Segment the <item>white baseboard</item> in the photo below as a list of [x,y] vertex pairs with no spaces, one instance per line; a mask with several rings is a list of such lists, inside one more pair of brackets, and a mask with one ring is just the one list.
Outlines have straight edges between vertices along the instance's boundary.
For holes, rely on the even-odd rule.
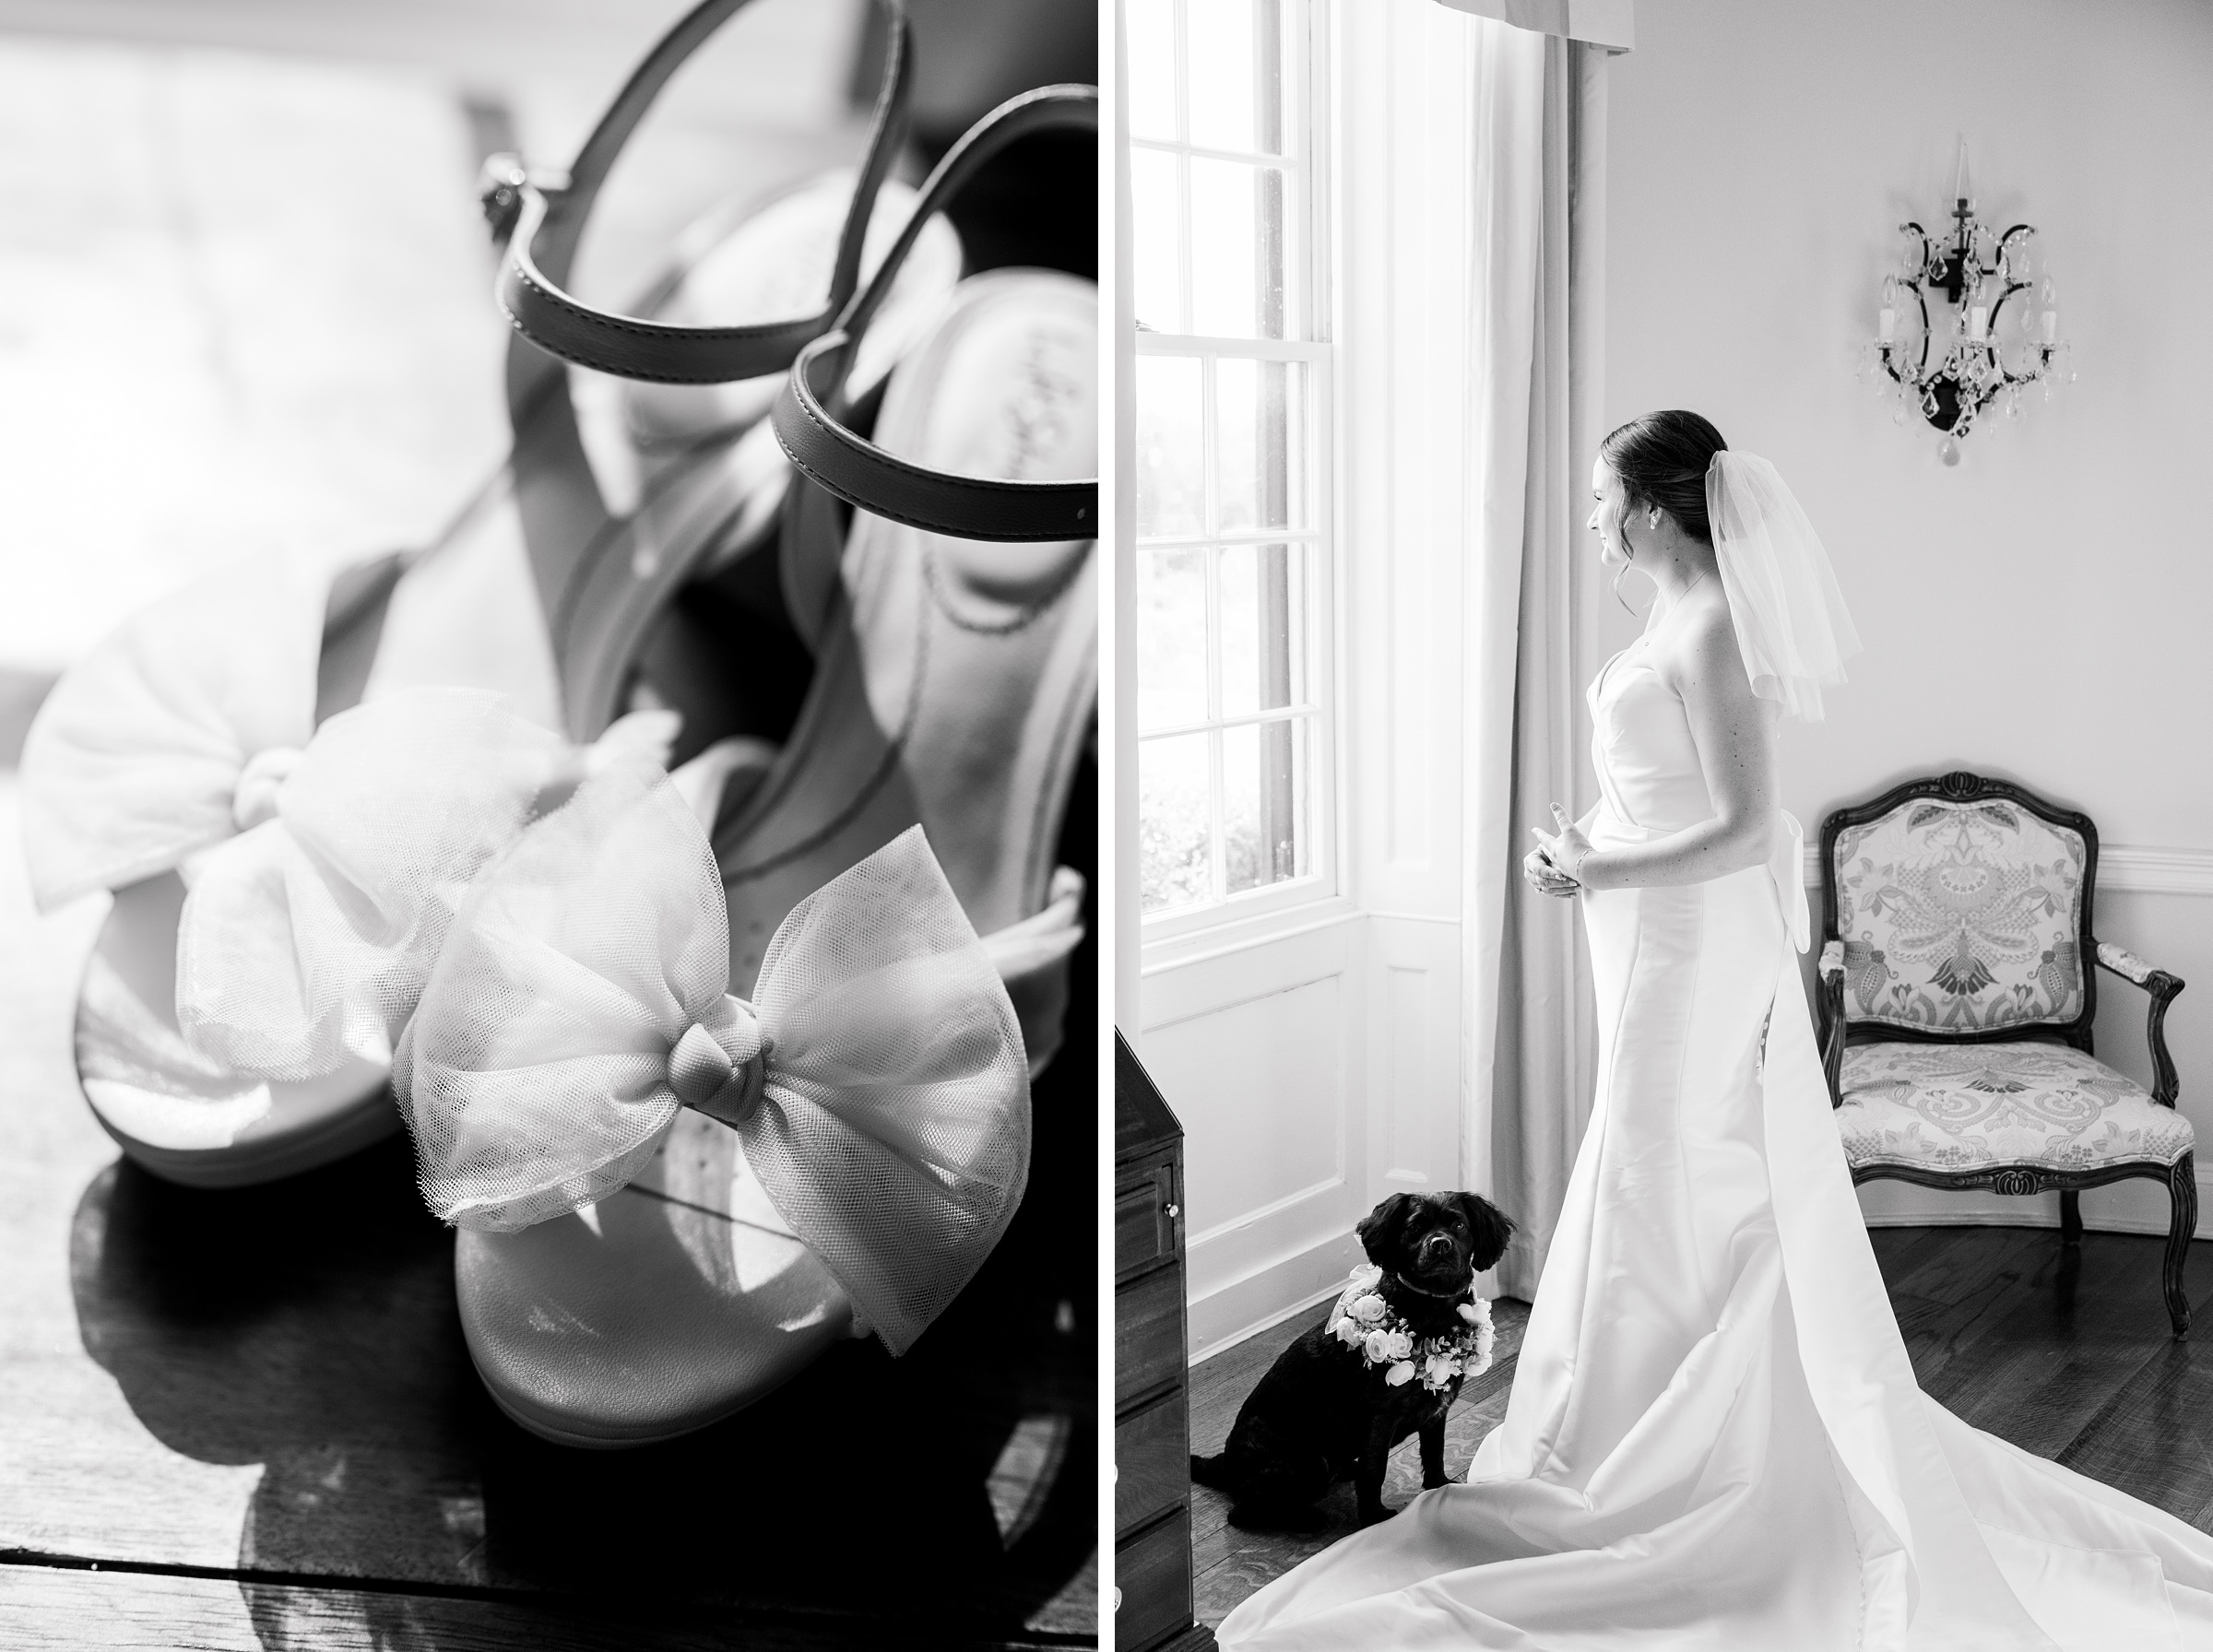
[[[1356,1239],[1349,1233],[1238,1280],[1189,1304],[1190,1364],[1195,1365],[1337,1294],[1348,1272],[1363,1259]],[[1877,1182],[1866,1187],[1892,1189],[1910,1208],[1863,1213],[1868,1228],[1975,1226],[2058,1228],[2058,1194],[2010,1197],[1982,1193],[1950,1194],[1909,1184]],[[2084,1190],[2082,1213],[2086,1231],[2165,1236],[2169,1230],[2165,1189],[2147,1180]],[[2213,1241],[2213,1170],[2197,1174],[2200,1216],[2195,1238]]]
[[[1981,1211],[1939,1215],[1914,1213],[1885,1215],[1866,1218],[1867,1228],[1979,1226],[2058,1229],[2059,1221],[2056,1211],[2025,1210],[2010,1214]],[[2085,1215],[2084,1231],[2165,1236],[2169,1231],[2165,1223],[2133,1218],[2110,1218],[2094,1221]],[[2213,1234],[2202,1219],[2193,1239],[2213,1239]]]
[[[1195,1366],[1339,1293],[1349,1271],[1364,1258],[1352,1233],[1271,1265],[1189,1304],[1189,1363]],[[1951,1194],[1910,1184],[1878,1182],[1868,1186],[1891,1189],[1909,1208],[1863,1213],[1868,1228],[1960,1226],[2058,1228],[2058,1197],[2055,1192],[2025,1197],[1974,1193]],[[2085,1190],[2082,1215],[2085,1231],[2164,1237],[2169,1232],[2166,1189],[2146,1179]],[[2213,1171],[2197,1174],[2200,1216],[2194,1238],[2213,1241]]]
[[1282,1259],[1192,1301],[1189,1304],[1189,1359],[1193,1365],[1341,1292],[1352,1268],[1366,1259],[1356,1238],[1350,1232]]

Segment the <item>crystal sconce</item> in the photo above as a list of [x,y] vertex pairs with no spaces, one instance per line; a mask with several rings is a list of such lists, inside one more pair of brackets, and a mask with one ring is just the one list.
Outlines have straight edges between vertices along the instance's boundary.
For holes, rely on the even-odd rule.
[[[2055,286],[2044,269],[2036,229],[2020,223],[1998,234],[1975,218],[1964,139],[1960,146],[1951,233],[1941,242],[1914,221],[1899,226],[1904,241],[1900,267],[1883,280],[1876,338],[1864,348],[1862,372],[1880,394],[1896,401],[1893,420],[1902,425],[1914,411],[1945,434],[1939,452],[1946,465],[1959,464],[1961,441],[1989,408],[2002,398],[2008,419],[2021,417],[2023,389],[2041,383],[2047,401],[2054,385],[2073,380],[2069,346],[2058,338]],[[1932,318],[1933,298],[1949,316]]]

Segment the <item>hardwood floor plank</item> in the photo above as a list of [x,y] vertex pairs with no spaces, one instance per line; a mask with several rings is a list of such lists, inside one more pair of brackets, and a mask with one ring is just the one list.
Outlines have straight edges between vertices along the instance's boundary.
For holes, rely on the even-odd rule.
[[2014,1257],[2056,1256],[2060,1241],[2052,1230],[2006,1227],[1978,1227],[1962,1224],[1915,1230],[1884,1230],[1900,1237],[1901,1243],[1874,1245],[1878,1265],[1891,1292],[1953,1305],[1982,1290],[1989,1274]]
[[2052,1458],[2069,1445],[2117,1389],[2170,1345],[2171,1330],[2159,1293],[2159,1259],[2163,1242],[2148,1236],[2092,1233],[2082,1239],[2078,1266],[2056,1247],[2032,1272],[2010,1312],[1995,1316],[1971,1360],[1954,1359],[1921,1379],[1927,1392],[1963,1419],[2037,1455]]
[[1887,1279],[1899,1277],[1913,1268],[1930,1253],[1947,1244],[1951,1230],[1939,1227],[1880,1227],[1868,1229],[1871,1245],[1878,1263]]
[[1914,1249],[1897,1272],[1884,1268],[1892,1305],[1919,1379],[1927,1387],[1954,1358],[1971,1348],[2018,1306],[2018,1292],[2043,1287],[2061,1262],[2056,1234],[2047,1230],[1957,1228],[1930,1230],[1931,1242]]
[[[2070,1260],[2052,1229],[1957,1227],[1876,1230],[1870,1235],[1922,1386],[1973,1424],[2164,1509],[2202,1530],[2213,1531],[2213,1330],[2185,1344],[2173,1343],[2160,1291],[2160,1238],[2090,1233]],[[1311,1533],[1253,1533],[1226,1525],[1226,1500],[1204,1488],[1194,1489],[1194,1564],[1199,1621],[1213,1626],[1253,1591],[1355,1528],[1352,1488],[1340,1486],[1321,1506],[1323,1524]],[[1461,1475],[1480,1441],[1502,1418],[1529,1310],[1522,1304],[1495,1304],[1500,1339],[1493,1370],[1463,1394],[1447,1426],[1447,1470]],[[1194,1405],[1193,1438],[1216,1450],[1245,1392],[1306,1317],[1264,1349],[1220,1356],[1221,1376]],[[2201,1326],[2213,1319],[2213,1246],[2194,1245],[2185,1280]],[[1399,1508],[1419,1490],[1417,1444],[1410,1440],[1394,1454],[1384,1493],[1387,1504]]]
[[[217,1652],[261,1652],[265,1647],[373,1648],[377,1652],[508,1652],[522,1646],[542,1652],[822,1652],[856,1645],[851,1625],[728,1614],[675,1613],[659,1620],[633,1609],[619,1615],[550,1603],[235,1581],[231,1579],[0,1564],[0,1621],[9,1650],[51,1648],[106,1652],[168,1652],[183,1646]],[[1065,1646],[1059,1636],[966,1639],[936,1636],[907,1624],[878,1624],[886,1643],[920,1647],[1028,1649]]]
[[[1189,1369],[1189,1391],[1193,1422],[1192,1449],[1203,1456],[1219,1450],[1237,1407],[1281,1352],[1308,1329],[1323,1322],[1333,1303],[1324,1303],[1308,1308],[1228,1348]],[[1201,1431],[1201,1417],[1213,1418],[1218,1412],[1222,1418],[1219,1435],[1205,1434]]]
[[[0,1481],[0,1546],[91,1559],[235,1568],[241,1572],[633,1596],[638,1591],[744,1608],[804,1610],[848,1598],[848,1564],[822,1536],[848,1516],[853,1486],[867,1483],[886,1516],[907,1532],[884,1583],[917,1603],[1019,1623],[1089,1615],[1064,1589],[1083,1575],[1094,1536],[1090,1344],[1055,1329],[1052,1246],[1003,1247],[928,1339],[896,1364],[873,1345],[841,1345],[799,1382],[716,1427],[669,1445],[620,1453],[576,1453],[527,1436],[493,1409],[471,1370],[454,1308],[450,1241],[414,1196],[405,1142],[274,1187],[212,1198],[166,1186],[127,1166],[96,1175],[75,1213],[76,1349],[0,1366],[0,1436],[12,1469]],[[214,1511],[178,1494],[176,1460],[245,1468],[231,1505]],[[885,1477],[870,1416],[928,1418],[902,1442],[900,1473]],[[1011,1544],[1000,1523],[1027,1456],[1041,1502]],[[702,1485],[749,1488],[702,1512]],[[149,1498],[136,1469],[150,1458],[164,1493]],[[104,1425],[88,1438],[76,1420],[89,1403]],[[1061,1452],[1026,1450],[1039,1439],[1080,1440]]]
[[[2053,1459],[2097,1481],[2122,1488],[2202,1529],[2213,1529],[2213,1349],[2200,1334],[2196,1340],[2166,1340],[2095,1412]],[[2202,1325],[2213,1300],[2213,1247],[2194,1244],[2185,1268],[2185,1286],[2196,1322]],[[2165,1305],[2153,1291],[2137,1292],[2142,1306]]]
[[[910,1353],[894,1362],[872,1342],[842,1344],[799,1380],[727,1422],[669,1445],[604,1454],[555,1447],[524,1433],[493,1408],[474,1375],[455,1307],[451,1234],[423,1209],[404,1138],[285,1183],[220,1194],[177,1188],[123,1163],[77,1092],[70,1019],[98,909],[33,922],[20,866],[14,779],[0,775],[0,1086],[9,1122],[0,1147],[0,1564],[12,1555],[248,1578],[250,1587],[376,1595],[491,1589],[576,1601],[586,1617],[657,1600],[686,1603],[707,1623],[871,1614],[859,1644],[898,1644],[944,1622],[976,1636],[1097,1635],[1093,1078],[1079,1062],[1059,1062],[1037,1081],[1030,1194],[982,1272]],[[863,1567],[849,1535],[861,1509],[898,1536]],[[890,1636],[869,1623],[906,1613]]]
[[2102,1483],[2125,1487],[2133,1494],[2205,1530],[2213,1509],[2213,1347],[2201,1342],[2169,1342],[2103,1403],[2054,1460]]

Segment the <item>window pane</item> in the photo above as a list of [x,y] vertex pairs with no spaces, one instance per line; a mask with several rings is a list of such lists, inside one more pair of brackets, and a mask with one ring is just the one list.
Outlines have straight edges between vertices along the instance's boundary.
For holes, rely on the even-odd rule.
[[1196,158],[1190,162],[1192,329],[1198,333],[1228,336],[1256,336],[1259,315],[1256,293],[1258,262],[1254,218],[1254,167]]
[[1176,354],[1140,354],[1136,365],[1136,591],[1140,904],[1147,918],[1173,915],[1169,927],[1212,916],[1225,900],[1315,875],[1327,726],[1310,675],[1325,658],[1314,639],[1329,629],[1316,581],[1326,551],[1314,542],[1328,461],[1316,363],[1254,360],[1238,343],[1181,345],[1174,337],[1291,341],[1307,336],[1307,100],[1302,93],[1307,0],[1125,0],[1132,142],[1134,307],[1141,326],[1170,337],[1146,341]]
[[1198,547],[1138,552],[1137,612],[1139,725],[1141,730],[1199,724],[1207,717],[1207,651],[1205,551]]
[[1306,365],[1224,359],[1216,365],[1219,525],[1224,533],[1306,526]]
[[1143,537],[1191,536],[1203,532],[1203,454],[1201,378],[1201,364],[1197,359],[1140,356],[1135,362],[1137,532]]
[[1284,177],[1278,169],[1195,158],[1189,163],[1191,206],[1191,327],[1197,333],[1227,336],[1285,336],[1289,321],[1285,270]]
[[1303,548],[1232,546],[1219,551],[1222,715],[1232,717],[1303,702],[1307,699],[1303,655],[1306,607]]
[[1157,332],[1184,331],[1181,289],[1182,246],[1182,210],[1178,194],[1177,157],[1161,151],[1134,148],[1130,151],[1133,224],[1132,247],[1134,314],[1138,324]]
[[1178,136],[1175,116],[1174,0],[1126,0],[1125,17],[1128,33],[1128,81],[1131,130],[1134,135],[1173,140]]
[[1190,141],[1201,147],[1244,150],[1255,148],[1255,85],[1257,64],[1254,41],[1253,0],[1187,0],[1192,89],[1189,112]]
[[1290,88],[1285,72],[1283,0],[1187,0],[1189,27],[1189,71],[1191,77],[1190,141],[1203,147],[1281,154],[1290,117],[1284,106]]
[[1143,742],[1139,750],[1141,907],[1148,914],[1200,903],[1211,898],[1208,756],[1210,735],[1197,734]]
[[1233,894],[1306,875],[1308,854],[1305,803],[1309,720],[1298,718],[1223,730],[1225,893]]

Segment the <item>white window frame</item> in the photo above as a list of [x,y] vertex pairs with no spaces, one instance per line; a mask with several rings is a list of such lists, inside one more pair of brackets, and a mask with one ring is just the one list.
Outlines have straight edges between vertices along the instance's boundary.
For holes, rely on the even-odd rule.
[[[1305,144],[1271,156],[1130,135],[1130,149],[1277,166],[1285,173],[1286,206],[1305,232],[1297,270],[1301,338],[1246,338],[1137,330],[1136,355],[1200,360],[1204,389],[1201,437],[1210,454],[1218,453],[1213,362],[1223,360],[1298,362],[1305,365],[1307,526],[1141,538],[1138,555],[1158,549],[1287,545],[1308,549],[1304,650],[1308,698],[1296,705],[1230,717],[1214,715],[1178,732],[1228,729],[1273,721],[1304,720],[1310,728],[1308,870],[1303,876],[1141,917],[1143,963],[1147,972],[1217,943],[1252,944],[1308,925],[1340,900],[1344,882],[1338,764],[1343,625],[1336,596],[1342,585],[1335,478],[1340,452],[1332,295],[1333,221],[1330,209],[1331,88],[1329,50],[1330,0],[1297,0],[1306,27],[1286,30],[1286,44],[1296,55],[1284,77],[1296,88]],[[1190,92],[1186,0],[1174,0],[1179,126],[1188,134]],[[1209,704],[1218,690],[1214,655],[1220,642],[1218,559],[1208,557]],[[1190,243],[1187,233],[1180,274],[1186,315],[1191,298]],[[1205,519],[1218,522],[1214,464],[1209,459]],[[1220,887],[1223,836],[1210,831],[1214,887]],[[1142,771],[1143,747],[1170,730],[1145,730],[1131,746]],[[1189,168],[1179,166],[1185,223],[1189,223]],[[1210,783],[1219,794],[1220,764],[1210,765]],[[1211,818],[1222,820],[1222,798],[1211,799]]]

